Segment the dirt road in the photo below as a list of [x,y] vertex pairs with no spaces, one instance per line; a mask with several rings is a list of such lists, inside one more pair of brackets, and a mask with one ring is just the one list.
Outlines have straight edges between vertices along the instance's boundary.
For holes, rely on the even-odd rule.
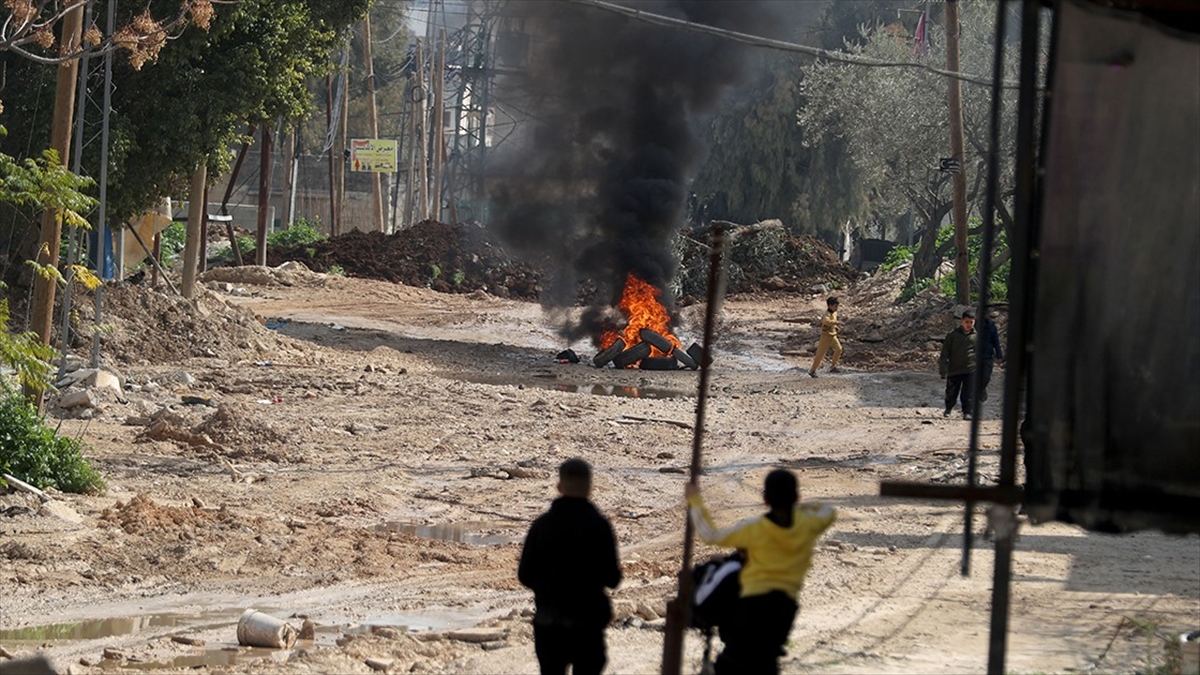
[[[50,508],[18,493],[0,496],[0,645],[10,656],[44,652],[63,673],[215,672],[246,673],[372,673],[368,658],[389,672],[536,673],[529,620],[533,598],[514,579],[523,531],[553,497],[554,469],[565,457],[584,456],[596,469],[595,500],[618,534],[626,581],[613,595],[618,617],[608,634],[611,673],[658,673],[665,599],[674,595],[682,538],[682,495],[695,415],[697,372],[622,371],[553,362],[555,353],[571,346],[588,361],[592,346],[564,343],[540,306],[486,295],[448,295],[389,283],[298,273],[282,280],[278,273],[214,283],[194,314],[145,289],[111,293],[106,347],[125,378],[124,403],[111,396],[89,412],[61,411],[63,433],[84,437],[110,486],[103,496],[58,496]],[[977,535],[970,576],[961,577],[962,505],[879,498],[881,479],[963,483],[968,423],[941,415],[941,389],[924,338],[883,358],[878,345],[847,338],[847,372],[810,379],[806,356],[824,300],[818,297],[779,295],[732,298],[722,308],[704,443],[706,496],[725,523],[757,512],[762,475],[773,466],[793,467],[801,477],[803,498],[831,502],[840,516],[817,550],[783,668],[784,673],[982,673],[986,667],[991,573],[990,541]],[[1022,522],[1015,559],[1008,672],[1150,672],[1170,656],[1157,638],[1200,628],[1200,540],[1149,533],[1118,537]],[[315,638],[282,652],[236,647],[235,625],[250,607],[316,627]],[[981,481],[995,481],[1000,422],[993,395],[981,425]],[[701,306],[692,306],[678,332],[685,344],[700,337]],[[866,311],[842,306],[851,335],[870,333]],[[694,634],[687,640],[686,670],[698,671],[701,643]]]

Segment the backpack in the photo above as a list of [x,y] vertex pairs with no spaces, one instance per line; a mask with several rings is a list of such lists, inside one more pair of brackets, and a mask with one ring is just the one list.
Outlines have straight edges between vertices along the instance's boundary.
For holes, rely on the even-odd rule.
[[692,576],[694,583],[694,591],[692,601],[691,626],[704,629],[717,627],[728,621],[732,622],[740,593],[740,574],[744,561],[742,554],[736,552],[727,556],[719,556],[692,567]]

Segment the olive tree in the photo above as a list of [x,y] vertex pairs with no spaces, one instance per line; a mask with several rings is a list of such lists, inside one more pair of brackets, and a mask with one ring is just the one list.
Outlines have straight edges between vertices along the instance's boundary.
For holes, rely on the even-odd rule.
[[[951,206],[950,175],[940,170],[939,159],[950,155],[946,76],[912,67],[873,67],[820,60],[807,68],[801,84],[806,101],[798,116],[808,131],[805,141],[811,144],[842,143],[870,200],[870,211],[882,217],[913,213],[921,235],[912,270],[913,280],[930,277],[950,248],[948,243],[939,248],[936,235]],[[966,156],[961,169],[967,175],[969,211],[978,213],[983,194],[990,122],[991,88],[976,82],[964,81],[962,93]],[[965,0],[960,11],[960,58],[962,71],[985,81],[991,78],[994,49],[996,4],[979,0]],[[937,50],[915,57],[913,37],[898,24],[865,26],[858,41],[847,41],[844,52],[890,64],[925,59],[934,67],[944,64]],[[1007,230],[1013,223],[1005,200],[1012,194],[1012,161],[1015,155],[1015,89],[1005,89],[1002,111],[1000,199],[996,202],[998,220]],[[1008,48],[1004,64],[1004,80],[1010,85],[1017,80],[1017,60]],[[944,45],[944,30],[932,27],[934,45]],[[993,265],[1007,259],[1008,251],[1000,251]]]

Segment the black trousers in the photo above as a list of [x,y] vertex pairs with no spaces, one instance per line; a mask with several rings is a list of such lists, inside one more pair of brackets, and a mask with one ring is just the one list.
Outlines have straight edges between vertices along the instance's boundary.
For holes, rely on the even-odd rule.
[[784,646],[792,627],[798,606],[787,594],[781,591],[773,591],[766,594],[739,598],[736,621],[729,633],[729,640],[714,665],[717,675],[779,675],[778,659],[785,653]]
[[982,379],[981,396],[980,394],[981,401],[986,401],[988,398],[988,392],[987,390],[991,380],[994,369],[994,359],[987,359],[984,366]]
[[574,626],[568,627],[556,624],[543,625],[534,623],[535,652],[538,660],[541,675],[565,675],[568,664],[573,666],[572,675],[599,675],[607,662],[605,639],[605,626],[583,627]]
[[946,378],[945,401],[945,407],[947,411],[953,410],[956,398],[961,400],[963,414],[974,414],[971,405],[971,400],[973,384],[973,373],[966,373],[957,375],[950,375]]

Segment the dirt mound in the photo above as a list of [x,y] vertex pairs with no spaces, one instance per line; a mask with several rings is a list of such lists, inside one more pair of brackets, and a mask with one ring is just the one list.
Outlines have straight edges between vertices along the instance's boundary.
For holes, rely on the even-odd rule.
[[[388,236],[377,232],[353,232],[313,244],[268,250],[268,262],[272,267],[287,261],[297,261],[318,272],[342,271],[349,276],[390,281],[447,292],[466,293],[483,290],[498,296],[537,301],[540,290],[540,273],[529,265],[511,258],[487,230],[477,225],[451,225],[429,220]],[[842,262],[830,247],[814,237],[790,235],[779,220],[770,220],[736,230],[726,261],[729,293],[768,291],[805,291],[817,283],[840,288],[860,277],[858,272]],[[675,290],[680,297],[705,295],[709,250],[703,232],[683,233],[677,238],[675,253],[681,263]],[[585,303],[597,300],[598,294],[594,282],[581,280],[579,299]]]
[[268,250],[268,265],[276,266],[287,261],[297,261],[318,272],[342,271],[349,276],[382,280],[453,293],[467,293],[483,290],[501,297],[536,300],[540,291],[538,273],[531,267],[510,257],[486,230],[478,226],[465,224],[454,226],[429,220],[390,235],[374,232],[355,231],[316,243]]
[[[165,288],[155,289],[143,284],[105,284],[101,293],[102,304],[100,336],[101,352],[118,365],[143,365],[153,363],[170,363],[193,357],[223,358],[231,361],[253,359],[285,349],[298,348],[296,344],[265,327],[249,310],[232,305],[219,296],[198,287],[195,301],[187,300]],[[81,291],[76,294],[74,304],[71,351],[81,355],[90,353],[92,328],[94,321],[94,295]]]
[[[733,231],[725,261],[728,293],[745,293],[778,291],[806,292],[819,284],[831,289],[844,287],[860,278],[859,272],[840,260],[834,250],[815,237],[790,235],[779,220],[770,220]],[[707,242],[685,234],[681,252],[681,293],[703,296],[706,289],[709,252]]]
[[217,443],[230,447],[248,450],[274,447],[286,442],[286,436],[255,417],[249,406],[222,404],[214,413],[193,429],[193,433],[206,434]]
[[229,515],[225,510],[217,511],[207,510],[196,507],[171,507],[158,504],[144,493],[140,493],[126,502],[118,501],[114,506],[103,510],[100,516],[100,521],[103,525],[119,528],[129,534],[145,534],[188,527],[193,528],[208,526],[223,520],[228,520]]

